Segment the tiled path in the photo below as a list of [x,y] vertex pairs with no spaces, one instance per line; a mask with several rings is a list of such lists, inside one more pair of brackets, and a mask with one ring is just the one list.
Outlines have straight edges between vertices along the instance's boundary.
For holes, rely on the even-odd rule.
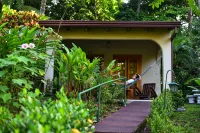
[[145,119],[149,114],[150,112],[150,106],[151,102],[135,101],[130,103],[125,107],[121,108],[120,110],[115,113],[112,114],[112,115],[105,118],[101,121],[95,125],[96,130],[95,133],[130,133],[134,132],[137,128]]

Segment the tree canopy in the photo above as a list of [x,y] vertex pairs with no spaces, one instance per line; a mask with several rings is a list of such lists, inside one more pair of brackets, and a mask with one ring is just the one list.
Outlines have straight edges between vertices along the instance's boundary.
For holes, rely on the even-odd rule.
[[12,9],[23,10],[24,10],[28,11],[33,10],[39,13],[44,6],[46,7],[46,11],[45,14],[49,16],[50,19],[61,19],[63,16],[63,19],[70,20],[114,20],[115,13],[116,14],[119,10],[119,5],[121,4],[121,0],[43,0],[39,1],[31,0],[6,0],[2,3],[5,4],[10,5]]

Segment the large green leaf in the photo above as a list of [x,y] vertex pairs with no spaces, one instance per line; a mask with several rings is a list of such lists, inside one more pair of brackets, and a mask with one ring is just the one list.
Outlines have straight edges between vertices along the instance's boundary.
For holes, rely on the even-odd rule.
[[38,95],[39,97],[40,91],[39,89],[35,89],[35,93],[37,97]]
[[12,82],[15,84],[17,84],[21,86],[27,84],[27,80],[25,79],[12,79]]
[[16,102],[11,103],[14,104],[12,105],[18,108],[20,107],[20,104]]
[[29,36],[31,36],[31,37],[35,35],[36,29],[39,27],[36,27],[32,28],[32,29],[28,31]]
[[199,78],[194,81],[200,86],[200,79]]
[[193,86],[186,86],[189,88],[196,90],[197,90],[199,89]]
[[26,69],[31,72],[32,75],[34,75],[38,73],[38,72],[37,68],[33,67],[23,67]]
[[1,24],[0,29],[1,30],[8,22]]
[[1,92],[5,92],[4,93],[8,90],[10,89],[8,87],[4,85],[0,85],[0,88]]
[[23,30],[22,36],[22,40],[26,39],[26,37],[28,33],[28,27],[25,27],[21,30]]
[[0,71],[0,78],[4,76],[5,72],[4,71]]
[[16,61],[12,61],[7,59],[0,59],[0,68],[11,65],[16,65],[18,63]]
[[27,63],[31,60],[29,59],[24,56],[20,56],[16,58],[19,60],[17,61],[25,63],[27,65],[29,64]]
[[42,77],[45,73],[45,71],[40,69],[39,70],[39,73]]
[[11,94],[9,93],[5,93],[7,94],[0,94],[0,97],[4,102],[5,103],[9,100],[11,99]]

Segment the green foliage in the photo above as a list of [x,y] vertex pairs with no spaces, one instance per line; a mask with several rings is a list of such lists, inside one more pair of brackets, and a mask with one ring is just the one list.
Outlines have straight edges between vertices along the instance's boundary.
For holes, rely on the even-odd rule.
[[82,102],[74,99],[68,99],[65,94],[65,93],[61,91],[61,92],[57,94],[57,99],[55,100],[48,99],[47,101],[41,102],[40,98],[39,97],[39,90],[35,91],[35,93],[31,92],[29,92],[25,89],[19,93],[21,98],[19,100],[22,106],[21,107],[22,109],[19,114],[12,116],[12,114],[10,114],[6,108],[0,108],[0,112],[2,112],[1,118],[3,118],[0,122],[3,123],[0,130],[2,132],[19,132],[23,133],[28,132],[39,132],[43,133],[50,132],[61,132],[66,133],[78,131],[76,132],[92,132],[94,131],[94,127],[92,126],[92,122],[90,119],[90,115]]
[[46,9],[46,13],[52,19],[61,19],[62,15],[65,20],[114,20],[114,15],[118,12],[119,8],[118,6],[120,2],[117,0],[59,0],[59,3],[54,5],[55,4],[52,4],[51,0],[50,0],[48,1],[47,2],[47,6],[50,7]]
[[29,0],[3,0],[3,4],[8,5],[13,9],[17,10],[30,11],[36,11],[38,14],[39,12],[41,1]]
[[[196,0],[187,0],[188,4],[196,15],[199,16],[200,16],[200,10],[198,6],[195,1]],[[199,6],[200,6],[200,5],[199,4]]]
[[113,104],[117,102],[118,100],[118,102],[124,98],[124,89],[121,88],[124,86],[120,85],[108,85],[102,88],[102,103]]
[[199,105],[195,104],[186,104],[185,107],[186,107],[186,111],[182,112],[176,112],[169,118],[173,121],[178,125],[182,126],[184,129],[183,133],[199,133],[200,131],[200,123],[198,122],[200,117],[200,109]]
[[10,112],[6,107],[2,106],[0,108],[0,115],[1,113],[0,118],[0,123],[1,127],[0,132],[6,131],[6,129],[10,120],[12,120],[13,116],[12,112],[11,114]]
[[90,118],[94,121],[96,121],[96,119],[98,108],[97,106],[99,105],[97,104],[95,99],[94,98],[90,98],[86,101],[83,102],[85,103],[87,108],[89,109]]
[[168,116],[172,115],[173,110],[174,112],[174,108],[173,104],[174,106],[172,99],[172,95],[171,93],[167,91],[166,94],[166,105],[164,108],[164,100],[165,96],[164,98],[164,93],[163,93],[157,98],[153,100],[152,107],[151,106],[152,110],[153,112],[153,110],[159,112],[157,113],[162,114]]
[[42,19],[45,19],[45,16],[40,16],[36,13],[34,12],[36,11],[18,11],[11,9],[10,10],[10,6],[5,6],[4,4],[2,11],[3,11],[2,18],[0,22],[1,24],[7,22],[8,24],[7,23],[6,27],[11,28],[21,26],[38,27],[37,26],[39,27],[38,21]]
[[179,133],[183,131],[183,130],[180,126],[176,126],[172,121],[171,122],[169,118],[173,113],[174,109],[173,105],[172,96],[170,92],[167,92],[166,97],[166,106],[164,109],[164,93],[163,93],[153,101],[151,109],[151,114],[149,118],[148,119],[148,124],[152,133],[157,133],[161,132],[166,133]]
[[59,66],[55,69],[59,72],[59,76],[61,84],[65,86],[66,93],[73,91],[75,95],[77,92],[81,92],[83,90],[107,81],[113,79],[113,76],[109,73],[114,73],[119,69],[115,67],[115,61],[113,61],[109,64],[107,68],[100,72],[100,70],[99,66],[100,60],[99,58],[95,58],[91,63],[90,60],[86,58],[86,56],[85,52],[83,52],[81,48],[73,44],[73,48],[69,49],[63,45],[63,48],[65,52],[59,50],[59,54],[57,62]]
[[159,6],[165,1],[163,0],[154,0],[153,2],[148,5],[150,6],[154,9],[155,8],[159,8]]
[[69,50],[68,48],[63,45],[63,47],[66,53],[63,53],[63,51],[59,51],[59,54],[60,60],[57,60],[58,66],[57,70],[59,71],[59,77],[62,85],[63,84],[65,86],[66,92],[67,93],[69,94],[72,90],[72,81],[74,85],[74,90],[73,88],[74,93],[82,91],[84,89],[94,86],[95,82],[96,72],[97,74],[99,70],[99,66],[98,66],[100,59],[95,59],[91,62],[86,58],[86,54],[82,51],[83,50],[75,45],[72,46],[74,46],[73,48]]
[[172,98],[174,105],[175,109],[177,109],[179,107],[183,107],[184,105],[184,101],[183,94],[181,90],[178,90],[178,92],[172,92]]
[[[60,40],[55,38],[55,40],[48,40],[48,38],[54,35],[51,28],[47,29],[39,29],[39,27],[32,27],[34,28],[26,27],[18,27],[9,29],[5,27],[7,23],[5,23],[0,26],[0,70],[0,101],[1,105],[9,106],[9,108],[17,107],[18,100],[17,95],[21,88],[25,87],[29,89],[36,87],[40,87],[41,81],[44,79],[45,61],[50,59],[52,57],[46,54],[46,46],[56,50],[59,45]],[[15,109],[11,110],[15,112]],[[56,38],[56,33],[55,36]]]
[[199,37],[200,34],[199,29],[199,24],[200,24],[199,20],[194,20],[193,24],[193,28],[189,31],[186,29],[181,29],[181,30],[174,41],[174,69],[176,77],[176,81],[179,83],[180,87],[179,87],[182,91],[184,96],[191,93],[192,88],[187,86],[199,86],[194,82],[191,80],[198,77],[199,77],[200,70],[199,69],[200,61],[199,63],[199,58],[200,52],[199,48],[200,44]]
[[[197,16],[200,16],[200,11],[198,6],[200,5],[196,4],[195,0],[186,0],[188,5],[189,5],[189,6]],[[148,5],[150,6],[154,9],[155,8],[159,8],[163,2],[168,1],[166,0],[155,0]]]
[[[187,19],[187,13],[189,9],[187,4],[183,1],[176,0],[170,1],[166,1],[162,2],[162,4],[159,2],[163,1],[161,0],[152,2],[152,0],[141,0],[141,2],[139,5],[137,4],[138,0],[130,0],[129,3],[125,4],[124,4],[120,7],[120,11],[116,14],[116,19],[119,20],[126,20],[145,21],[186,21]],[[151,3],[156,3],[154,6],[154,7],[159,5],[159,7],[160,8],[156,8],[152,9],[153,8],[148,5]],[[160,6],[159,3],[161,4]],[[140,10],[137,9],[139,8]]]
[[[4,73],[3,76],[1,76],[2,85],[6,85],[11,89],[15,89],[23,87],[23,86],[30,89],[31,88],[33,83],[29,80],[27,79],[31,79],[31,76],[44,76],[44,74],[39,72],[44,71],[42,70],[41,69],[37,67],[37,61],[33,58],[39,54],[33,51],[27,51],[29,53],[26,53],[26,51],[21,51],[19,50],[20,51],[15,51],[6,58],[2,59],[0,59],[0,63],[1,67],[0,67],[2,71],[0,72]],[[44,55],[40,55],[39,57],[38,55],[38,60],[42,60],[46,57]],[[28,54],[28,56],[21,56],[24,54]]]

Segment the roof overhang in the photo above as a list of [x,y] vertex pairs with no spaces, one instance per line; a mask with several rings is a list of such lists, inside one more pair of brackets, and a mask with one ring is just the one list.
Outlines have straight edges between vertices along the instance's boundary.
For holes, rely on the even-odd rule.
[[64,21],[58,20],[42,20],[44,21],[39,21],[40,26],[51,27],[95,27],[112,28],[164,28],[173,29],[181,26],[181,22],[176,22],[152,21],[72,21],[62,20]]

